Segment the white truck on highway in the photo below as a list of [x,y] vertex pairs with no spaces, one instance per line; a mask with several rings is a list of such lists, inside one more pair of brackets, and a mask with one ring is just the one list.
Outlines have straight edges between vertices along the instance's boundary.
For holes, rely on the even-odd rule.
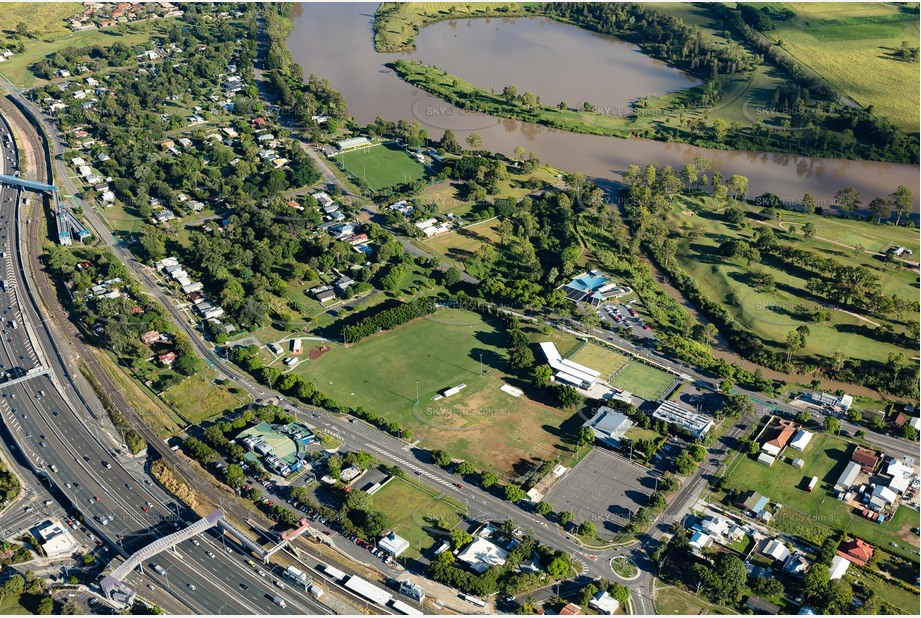
[[279,596],[275,596],[273,600],[274,603],[280,607],[284,608],[286,607],[286,603],[284,599],[283,598]]

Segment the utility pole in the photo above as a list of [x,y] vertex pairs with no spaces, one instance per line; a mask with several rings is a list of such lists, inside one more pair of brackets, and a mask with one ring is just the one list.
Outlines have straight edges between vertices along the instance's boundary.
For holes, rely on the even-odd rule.
[[419,380],[417,380],[415,381],[416,389],[416,405],[420,404],[419,403]]

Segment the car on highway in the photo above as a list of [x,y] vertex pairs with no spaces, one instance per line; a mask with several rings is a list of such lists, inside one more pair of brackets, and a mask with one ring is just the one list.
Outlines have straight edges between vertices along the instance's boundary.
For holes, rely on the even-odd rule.
[[126,489],[131,490],[133,489],[133,485],[130,483],[126,483],[125,485]]
[[148,584],[147,587],[149,590],[154,591],[156,590],[155,586],[151,584]]
[[196,590],[196,586],[194,584],[190,583],[188,583],[187,586],[190,590],[194,591]]
[[239,584],[242,590],[248,590],[249,588],[249,586],[245,583],[240,582],[242,583]]
[[463,489],[463,485],[455,482],[456,483],[453,483],[454,486],[459,489]]
[[111,464],[104,460],[100,462],[106,469],[110,469],[112,468]]
[[209,551],[208,550],[207,555],[211,558],[215,558],[215,554],[213,552]]

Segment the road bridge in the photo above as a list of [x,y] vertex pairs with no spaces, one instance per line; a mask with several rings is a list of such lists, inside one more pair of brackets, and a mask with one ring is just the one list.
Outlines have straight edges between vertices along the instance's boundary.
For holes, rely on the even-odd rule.
[[0,184],[32,191],[35,191],[52,194],[57,192],[57,186],[45,184],[40,182],[23,179],[18,177],[4,174],[0,174]]

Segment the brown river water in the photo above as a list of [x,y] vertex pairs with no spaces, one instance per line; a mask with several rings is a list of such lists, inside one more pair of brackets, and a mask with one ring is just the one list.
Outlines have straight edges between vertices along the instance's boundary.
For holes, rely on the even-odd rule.
[[693,85],[695,80],[639,52],[636,47],[613,38],[541,18],[456,20],[425,27],[417,38],[417,50],[404,53],[381,54],[374,52],[372,26],[375,3],[313,3],[296,6],[288,45],[294,59],[306,73],[324,77],[344,95],[351,115],[364,124],[379,115],[389,120],[419,121],[435,139],[447,128],[453,129],[460,143],[474,129],[482,136],[484,148],[510,155],[517,145],[535,153],[542,161],[569,172],[580,172],[604,185],[619,181],[628,164],[670,164],[677,170],[700,155],[709,158],[723,175],[742,174],[750,179],[749,196],[771,191],[784,199],[798,200],[808,191],[822,203],[830,203],[832,194],[848,185],[862,192],[865,205],[875,196],[890,194],[898,185],[907,185],[915,194],[915,213],[919,202],[919,166],[758,152],[714,150],[681,144],[577,134],[458,109],[402,81],[383,64],[403,57],[433,64],[478,85],[498,91],[513,83],[520,91],[531,90],[546,103],[567,102],[571,107],[587,99],[598,109],[621,110],[637,98],[659,94]]

